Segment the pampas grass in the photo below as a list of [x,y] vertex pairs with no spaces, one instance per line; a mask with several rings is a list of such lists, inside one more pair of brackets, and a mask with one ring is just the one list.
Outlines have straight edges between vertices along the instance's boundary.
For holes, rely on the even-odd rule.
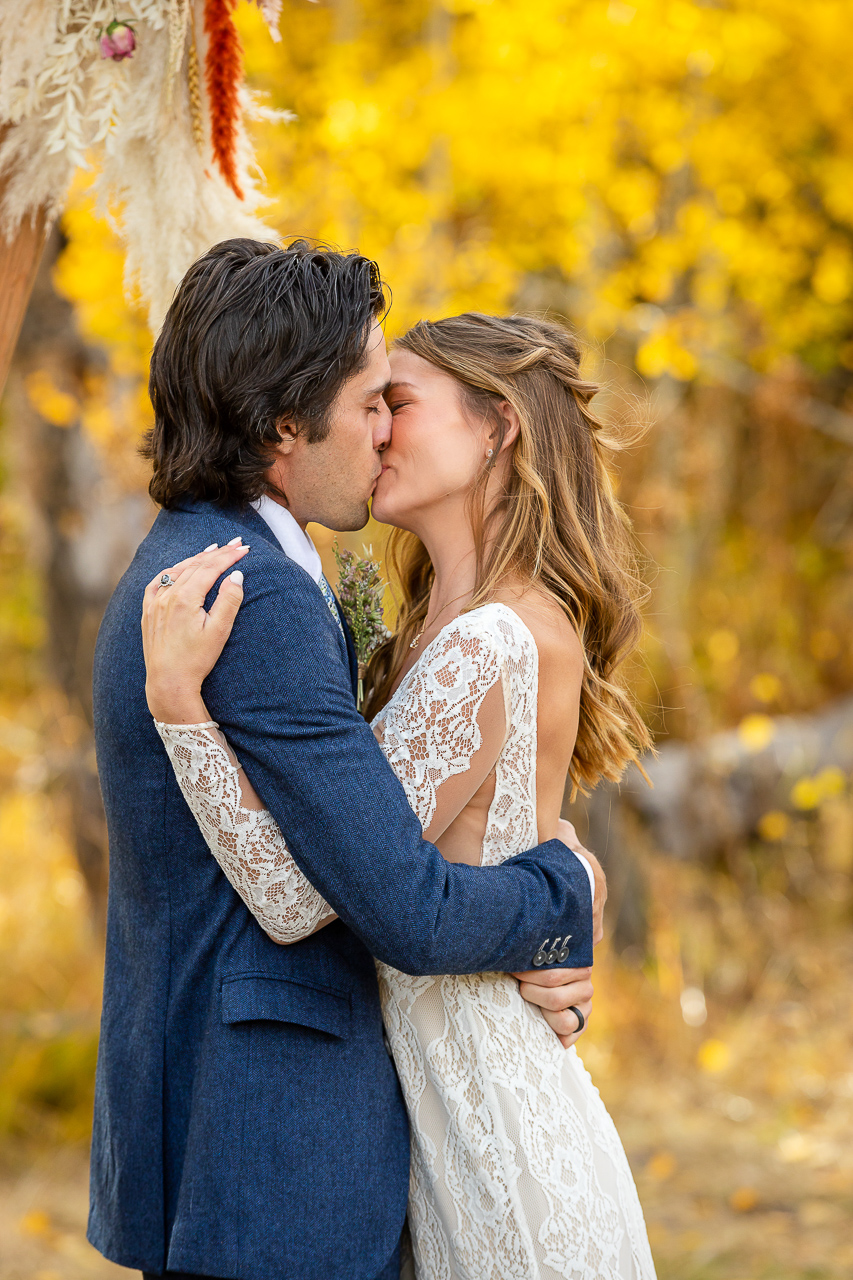
[[232,15],[237,0],[205,0],[204,28],[207,39],[207,52],[205,62],[205,81],[208,93],[211,142],[213,153],[218,167],[227,184],[241,201],[245,197],[237,177],[236,164],[237,135],[239,116],[239,90],[242,80],[242,52]]
[[[224,71],[199,88],[204,136],[200,147],[194,136],[187,75],[189,44],[194,32],[200,62],[207,68],[220,57],[222,46],[207,47],[204,0],[122,0],[122,15],[134,24],[138,45],[132,57],[119,63],[100,58],[97,33],[114,18],[112,0],[31,0],[26,5],[4,6],[0,21],[0,119],[8,124],[0,142],[0,171],[4,184],[0,201],[0,231],[11,240],[20,224],[44,207],[50,221],[60,213],[76,169],[96,168],[95,188],[100,209],[114,220],[126,246],[126,287],[141,292],[152,328],[157,331],[176,287],[189,265],[212,244],[235,235],[271,241],[275,233],[259,219],[259,174],[242,122],[254,107],[239,78],[239,49],[227,48]],[[218,91],[221,80],[228,85],[224,100],[212,111],[210,84]],[[232,0],[215,0],[229,12]],[[277,120],[291,119],[288,113],[276,113]]]
[[272,40],[277,43],[281,40],[280,24],[283,0],[257,0],[258,6],[268,27]]

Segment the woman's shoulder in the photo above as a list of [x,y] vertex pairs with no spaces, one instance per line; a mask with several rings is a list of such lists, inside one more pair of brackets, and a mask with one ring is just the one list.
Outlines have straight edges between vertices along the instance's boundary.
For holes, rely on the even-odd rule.
[[423,674],[443,669],[446,662],[460,663],[470,674],[477,673],[477,678],[490,672],[493,676],[502,670],[508,661],[512,666],[520,663],[526,671],[531,664],[522,661],[525,654],[537,660],[537,642],[526,621],[513,607],[502,600],[494,599],[463,612],[444,626],[426,648],[419,662],[408,672],[409,676],[418,671]]
[[552,668],[563,676],[574,675],[580,680],[583,670],[583,653],[580,640],[572,623],[557,601],[547,591],[536,585],[517,586],[505,585],[494,596],[493,603],[510,610],[519,618],[535,642],[539,657],[540,679],[546,677]]
[[571,622],[557,602],[546,592],[536,587],[517,588],[505,585],[486,603],[464,612],[445,626],[428,647],[419,666],[423,669],[442,662],[448,654],[460,648],[470,659],[497,662],[525,650],[536,651],[540,680],[550,684],[552,676],[562,684],[579,685],[583,671],[583,654],[579,638]]

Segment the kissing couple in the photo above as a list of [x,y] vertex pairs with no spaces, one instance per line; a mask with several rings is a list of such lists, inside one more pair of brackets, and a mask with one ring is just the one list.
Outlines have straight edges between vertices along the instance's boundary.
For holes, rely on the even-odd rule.
[[[147,444],[158,516],[107,606],[95,655],[95,718],[98,761],[111,843],[105,986],[92,1153],[91,1243],[116,1263],[175,1280],[397,1280],[401,1273],[425,1280],[653,1280],[654,1269],[633,1178],[615,1128],[573,1047],[591,1012],[590,968],[606,891],[600,868],[559,815],[567,779],[580,788],[619,774],[649,740],[617,670],[638,639],[639,617],[626,523],[608,479],[604,435],[589,406],[596,387],[580,377],[578,344],[561,326],[544,320],[469,314],[417,325],[385,352],[386,292],[375,264],[356,253],[231,239],[197,260],[180,285],[152,353],[150,387],[155,419]],[[356,708],[357,660],[351,636],[305,526],[359,530],[372,514],[393,527],[388,548],[401,596],[395,631],[374,652],[365,679],[365,717]]]

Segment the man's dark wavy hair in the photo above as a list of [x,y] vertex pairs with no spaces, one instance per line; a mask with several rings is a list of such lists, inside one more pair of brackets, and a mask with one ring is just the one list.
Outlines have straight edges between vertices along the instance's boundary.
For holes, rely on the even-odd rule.
[[153,349],[148,387],[156,419],[142,446],[143,455],[154,463],[149,493],[164,508],[187,496],[226,505],[244,506],[262,495],[282,421],[291,422],[312,443],[325,439],[330,427],[330,410],[344,382],[364,367],[371,324],[387,312],[386,290],[375,263],[356,253],[345,254],[298,239],[284,246],[240,238],[220,242],[194,263],[180,284]]

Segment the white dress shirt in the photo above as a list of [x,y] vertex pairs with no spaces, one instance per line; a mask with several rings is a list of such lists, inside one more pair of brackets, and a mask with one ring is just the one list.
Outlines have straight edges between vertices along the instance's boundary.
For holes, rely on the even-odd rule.
[[[302,567],[318,584],[322,574],[322,565],[320,557],[311,538],[300,526],[288,509],[276,502],[266,494],[251,505],[270,528],[286,555]],[[588,877],[593,901],[595,894],[595,881],[592,869],[586,858],[579,851],[573,850],[583,865]]]
[[319,582],[322,572],[321,558],[310,536],[303,530],[287,508],[281,505],[265,494],[251,505],[269,526],[286,555],[308,572],[315,582]]

